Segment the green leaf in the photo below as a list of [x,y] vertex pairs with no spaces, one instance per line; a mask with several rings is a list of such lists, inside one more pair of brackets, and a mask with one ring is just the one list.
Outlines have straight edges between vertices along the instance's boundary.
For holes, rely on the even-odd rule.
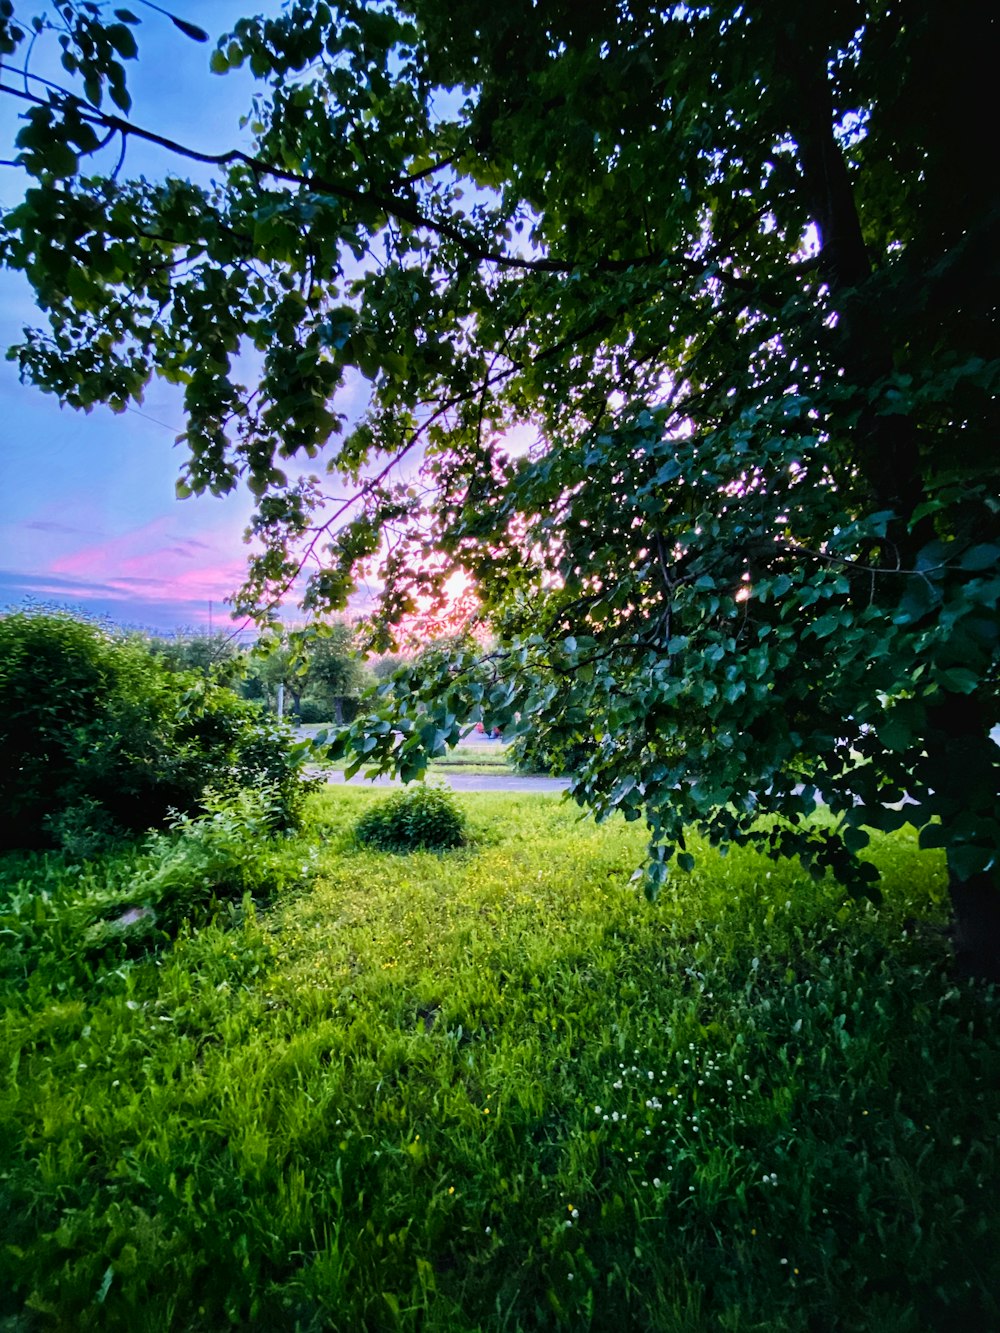
[[949,840],[947,830],[939,823],[935,822],[923,826],[919,833],[918,844],[921,849],[935,849],[947,847]]
[[138,49],[135,38],[129,27],[122,23],[109,25],[105,30],[105,36],[115,50],[125,59],[134,59],[138,54]]
[[818,618],[812,625],[812,632],[819,638],[827,638],[837,630],[840,626],[840,620],[838,615],[834,613],[828,613]]
[[912,746],[917,735],[907,717],[902,710],[896,709],[884,720],[879,722],[877,733],[879,738],[888,749],[895,752],[904,752]]
[[961,667],[938,668],[935,672],[935,677],[938,683],[946,690],[953,693],[972,694],[979,688],[981,681],[978,673]]
[[850,851],[857,852],[862,850],[870,844],[870,836],[864,828],[852,827],[844,830],[842,834],[843,841]]
[[179,29],[184,35],[197,42],[202,43],[209,41],[209,34],[202,28],[194,24],[180,18],[172,15],[171,20],[175,27]]
[[984,543],[973,546],[964,552],[958,563],[960,568],[967,571],[980,572],[996,568],[1000,562],[1000,546],[989,543]]
[[996,849],[992,847],[980,847],[965,843],[947,845],[947,856],[949,869],[959,880],[964,882],[990,871],[996,863]]

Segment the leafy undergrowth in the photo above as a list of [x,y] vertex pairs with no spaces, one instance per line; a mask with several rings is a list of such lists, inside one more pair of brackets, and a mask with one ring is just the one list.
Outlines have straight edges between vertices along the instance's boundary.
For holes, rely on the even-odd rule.
[[126,860],[72,868],[57,860],[8,860],[2,882],[4,1022],[0,1055],[0,1329],[217,1330],[228,1326],[310,1330],[847,1330],[887,1333],[999,1327],[1000,1016],[993,992],[950,981],[940,920],[941,863],[899,834],[876,847],[888,894],[883,908],[844,906],[835,889],[746,854],[704,858],[652,907],[628,883],[643,841],[631,825],[592,826],[552,797],[466,797],[474,842],[457,852],[399,857],[355,850],[350,831],[372,793],[340,789],[315,798],[309,835],[258,849],[270,862],[271,905],[218,906],[215,922],[143,945],[86,944],[96,907],[129,886]]

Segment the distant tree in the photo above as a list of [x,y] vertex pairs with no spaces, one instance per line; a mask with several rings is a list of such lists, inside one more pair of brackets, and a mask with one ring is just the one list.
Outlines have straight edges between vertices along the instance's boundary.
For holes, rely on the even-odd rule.
[[307,649],[307,695],[322,709],[326,710],[325,720],[332,720],[339,724],[345,720],[345,708],[355,704],[373,681],[372,674],[363,661],[356,642],[355,630],[344,622],[335,622],[327,627],[327,633],[312,640]]
[[272,642],[265,641],[263,649],[253,656],[249,665],[247,697],[262,697],[272,709],[277,707],[277,687],[284,687],[287,715],[306,720],[344,722],[345,708],[353,714],[353,706],[373,680],[361,657],[352,627],[344,621],[335,621],[325,625],[312,627],[308,632],[293,631]]
[[[76,407],[137,401],[154,374],[183,385],[187,418],[182,491],[227,491],[244,479],[259,499],[256,552],[239,605],[259,609],[282,597],[308,558],[307,609],[341,609],[362,573],[378,575],[384,629],[443,605],[456,570],[472,580],[500,643],[493,653],[463,648],[398,682],[348,740],[367,761],[414,773],[477,716],[506,729],[529,718],[545,749],[566,759],[575,797],[599,813],[644,819],[650,831],[649,892],[691,861],[684,830],[698,827],[716,844],[751,842],[838,876],[855,893],[876,893],[868,832],[913,823],[924,846],[945,849],[963,966],[1000,977],[1000,751],[988,734],[1000,715],[1000,364],[997,335],[999,189],[980,134],[995,118],[996,16],[981,0],[828,0],[651,6],[638,0],[333,0],[294,0],[277,19],[243,20],[211,57],[216,72],[247,64],[260,82],[248,148],[205,155],[130,119],[124,65],[136,55],[135,15],[68,0],[52,8],[68,87],[37,78],[25,55],[37,38],[1,8],[2,91],[25,111],[15,153],[29,188],[0,226],[0,260],[29,276],[49,323],[13,351],[25,375]],[[212,167],[215,184],[126,178],[108,152],[141,138]],[[327,510],[319,478],[289,481],[283,462],[323,451],[350,490]],[[337,390],[360,373],[371,384],[371,410],[349,430]],[[255,383],[236,378],[242,349],[257,349]],[[811,820],[819,792],[836,818],[829,827]]]
[[398,653],[384,653],[373,658],[369,663],[370,670],[376,681],[381,682],[386,681],[407,664],[409,659]]
[[151,652],[169,668],[175,670],[194,670],[206,676],[219,669],[233,666],[240,655],[240,646],[231,636],[221,632],[210,634],[198,631],[181,631],[168,638],[150,637],[149,642]]

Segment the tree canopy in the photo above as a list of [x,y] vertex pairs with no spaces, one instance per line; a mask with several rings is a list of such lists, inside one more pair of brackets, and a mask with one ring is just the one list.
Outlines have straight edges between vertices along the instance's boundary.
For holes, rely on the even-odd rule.
[[[211,56],[216,73],[247,63],[259,82],[245,147],[196,154],[160,127],[132,123],[125,71],[143,29],[128,10],[59,2],[34,27],[61,47],[65,88],[32,74],[33,27],[5,0],[0,6],[1,89],[25,109],[15,160],[28,177],[24,201],[2,215],[0,259],[31,279],[47,321],[13,350],[26,377],[77,407],[137,401],[154,374],[184,387],[186,455],[180,492],[248,485],[260,499],[248,579],[236,605],[260,611],[289,590],[306,560],[305,608],[318,614],[341,608],[363,575],[379,580],[381,647],[395,624],[442,600],[456,569],[471,578],[497,647],[440,653],[385,687],[381,707],[338,742],[367,761],[413,773],[468,720],[532,729],[565,763],[579,801],[649,823],[651,892],[689,858],[683,830],[698,826],[716,843],[754,841],[873,893],[867,831],[914,823],[925,847],[946,847],[962,953],[975,969],[1000,971],[998,757],[988,733],[998,714],[997,187],[976,134],[988,119],[996,24],[985,6],[893,0],[676,5],[464,0],[294,0],[278,18],[242,20]],[[115,162],[140,137],[175,150],[178,175],[132,179]],[[364,419],[347,420],[341,394],[360,374],[371,388]],[[323,477],[298,474],[314,458],[350,488],[328,503]],[[211,184],[183,179],[185,158],[210,166]],[[837,822],[810,822],[819,792]]]

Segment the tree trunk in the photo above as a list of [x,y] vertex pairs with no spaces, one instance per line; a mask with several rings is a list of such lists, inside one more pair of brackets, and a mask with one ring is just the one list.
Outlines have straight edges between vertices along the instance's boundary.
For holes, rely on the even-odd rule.
[[[934,708],[928,709],[924,766],[916,771],[921,783],[931,790],[930,806],[940,815],[946,847],[974,841],[995,854],[1000,850],[991,845],[998,822],[997,759],[1000,754],[989,733],[992,716],[975,696],[955,695],[945,696]],[[949,890],[953,911],[952,935],[956,957],[956,968],[961,975],[1000,981],[1000,875],[996,866],[963,879],[949,863]],[[949,835],[950,826],[959,836]]]
[[[871,271],[850,174],[833,130],[834,113],[826,63],[828,54],[789,42],[783,50],[784,64],[798,87],[800,120],[794,131],[800,149],[804,189],[819,231],[821,268],[840,315],[837,332],[844,368],[863,397],[893,366],[892,337],[880,309],[863,290]],[[989,846],[991,828],[999,824],[997,804],[997,750],[988,733],[994,721],[977,697],[946,695],[941,703],[928,710],[924,757],[915,768],[920,787],[929,792],[927,819],[940,816],[947,847],[976,839]],[[918,431],[910,415],[883,415],[862,404],[856,430],[857,458],[877,507],[894,513],[887,533],[901,566],[912,566],[917,552],[935,535],[930,517],[911,522],[918,505],[925,498]],[[952,932],[959,974],[1000,982],[1000,873],[996,866],[962,880],[949,864],[949,890],[954,915]],[[897,576],[889,575],[883,585],[890,604],[898,597]],[[949,836],[950,826],[959,836]]]
[[962,882],[953,873],[950,877],[949,889],[953,912],[953,938],[956,970],[961,976],[978,978],[985,981],[1000,982],[1000,892],[992,876],[988,874],[978,875]]

